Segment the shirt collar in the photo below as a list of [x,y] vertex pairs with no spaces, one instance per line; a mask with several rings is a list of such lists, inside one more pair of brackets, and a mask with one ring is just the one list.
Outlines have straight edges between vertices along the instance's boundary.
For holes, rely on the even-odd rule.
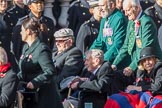
[[92,73],[94,75],[95,75],[100,67],[99,65],[99,67],[95,69]]
[[140,17],[142,13],[142,9],[138,15],[135,20],[139,20]]

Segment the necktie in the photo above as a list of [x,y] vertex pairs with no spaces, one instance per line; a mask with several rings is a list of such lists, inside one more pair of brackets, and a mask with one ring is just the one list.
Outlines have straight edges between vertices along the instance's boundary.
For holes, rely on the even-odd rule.
[[90,77],[89,76],[90,81],[94,79],[95,75],[93,74],[91,74]]
[[134,23],[133,21],[130,27],[130,33],[128,41],[128,53],[130,56],[134,45],[135,35],[135,30]]

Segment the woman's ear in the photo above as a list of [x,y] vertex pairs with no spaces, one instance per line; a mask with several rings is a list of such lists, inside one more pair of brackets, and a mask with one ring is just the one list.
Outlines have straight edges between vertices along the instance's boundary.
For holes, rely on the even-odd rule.
[[26,33],[27,35],[31,35],[32,33],[30,29],[26,29]]

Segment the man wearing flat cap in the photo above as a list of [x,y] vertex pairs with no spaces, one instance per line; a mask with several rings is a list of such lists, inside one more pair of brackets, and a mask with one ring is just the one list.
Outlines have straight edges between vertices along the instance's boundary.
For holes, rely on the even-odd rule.
[[[62,28],[54,33],[55,42],[57,49],[57,51],[53,52],[53,61],[57,71],[57,75],[53,78],[55,79],[60,89],[60,82],[64,79],[71,76],[75,76],[79,75],[83,67],[83,59],[81,51],[76,47],[74,45],[74,34],[72,30],[68,28]],[[64,89],[66,90],[60,90],[60,91],[62,98],[62,99],[66,98],[68,89]]]
[[28,5],[29,8],[31,12],[27,16],[20,18],[16,25],[13,29],[13,34],[12,38],[13,44],[13,49],[12,49],[15,56],[18,61],[20,57],[23,44],[23,42],[21,40],[21,34],[20,36],[21,26],[22,22],[27,18],[32,18],[34,20],[38,21],[41,27],[41,32],[39,36],[40,40],[46,43],[51,49],[52,51],[54,43],[53,37],[55,26],[54,28],[53,20],[48,17],[47,17],[43,15],[44,5],[44,0],[24,0],[24,4]]

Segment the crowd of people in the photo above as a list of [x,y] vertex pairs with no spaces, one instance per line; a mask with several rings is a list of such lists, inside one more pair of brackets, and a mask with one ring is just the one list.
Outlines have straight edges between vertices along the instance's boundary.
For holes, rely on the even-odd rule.
[[68,16],[66,20],[68,21],[67,27],[61,27],[58,22],[58,18],[60,13],[59,1],[56,0],[53,4],[53,14],[56,15],[56,26],[52,19],[44,15],[45,0],[16,0],[10,1],[4,0],[0,0],[0,93],[0,107],[7,108],[92,108],[153,108],[151,107],[157,108],[162,107],[162,74],[162,45],[161,41],[162,25],[162,0],[96,0],[92,1],[82,0],[72,0],[67,12]]

